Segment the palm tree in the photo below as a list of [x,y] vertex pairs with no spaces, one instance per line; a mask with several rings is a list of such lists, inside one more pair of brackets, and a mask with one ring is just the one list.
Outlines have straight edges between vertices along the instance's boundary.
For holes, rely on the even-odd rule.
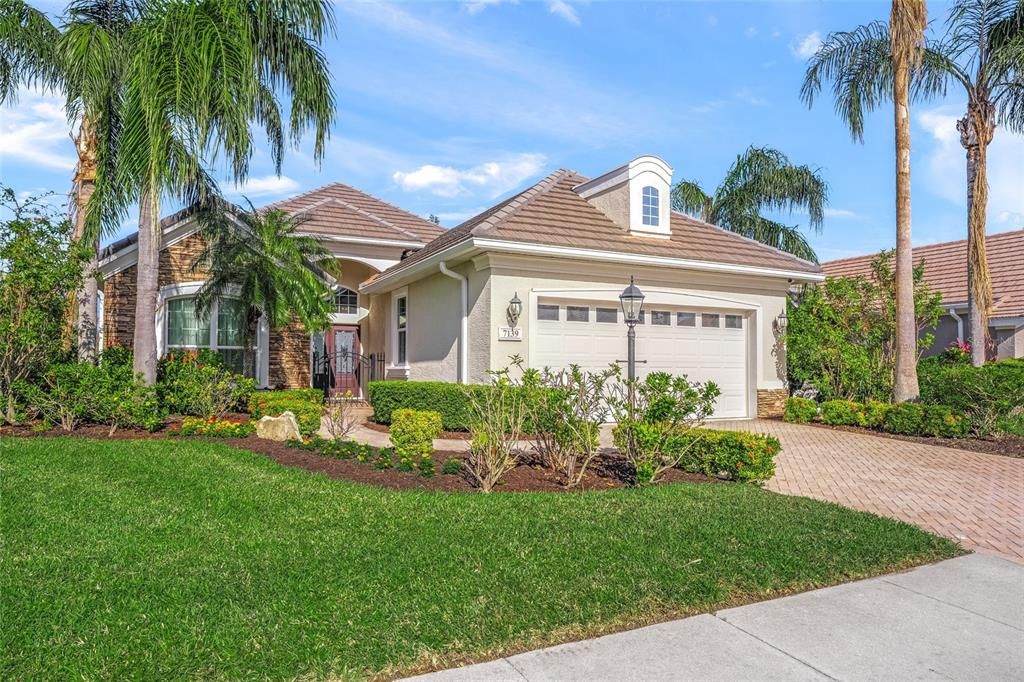
[[[206,279],[196,298],[196,308],[199,315],[208,316],[216,299],[235,299],[242,311],[245,348],[252,348],[261,315],[271,328],[280,328],[297,318],[308,331],[321,331],[327,327],[332,309],[329,279],[316,263],[320,261],[334,262],[331,253],[315,238],[295,234],[304,220],[276,209],[259,212],[248,202],[249,210],[243,211],[217,204],[200,216],[206,245],[191,267],[194,272],[205,274]],[[247,351],[245,361],[246,372],[252,373],[252,354]]]
[[[985,233],[987,206],[987,149],[999,124],[1016,133],[1024,131],[1024,3],[1020,0],[959,0],[951,7],[943,40],[925,40],[920,67],[913,72],[909,86],[912,98],[923,99],[945,95],[950,85],[962,87],[967,97],[967,112],[957,125],[966,155],[967,175],[970,327],[973,363],[980,366],[985,360],[987,321],[992,302],[991,283],[985,251]],[[832,82],[836,111],[848,125],[855,140],[863,141],[864,116],[893,94],[894,66],[888,26],[880,22],[873,22],[850,31],[830,34],[809,64],[802,89],[802,98],[810,107],[825,81]]]
[[[73,179],[70,203],[74,217],[73,239],[89,244],[96,250],[101,236],[95,225],[87,229],[86,213],[95,189],[98,169],[99,123],[104,120],[103,130],[117,134],[119,84],[126,62],[125,37],[127,30],[138,17],[139,4],[118,0],[79,0],[68,5],[64,22],[58,28],[44,13],[19,0],[1,0],[0,5],[0,104],[15,104],[19,87],[37,88],[45,92],[57,92],[63,94],[70,124],[78,123],[78,131],[74,139],[78,160]],[[77,316],[69,313],[68,320],[77,331],[78,354],[83,359],[95,357],[97,282],[94,274],[96,262],[94,257],[85,270],[82,290],[78,292]]]
[[917,328],[915,316],[913,271],[911,208],[911,166],[910,161],[911,139],[909,99],[911,70],[919,67],[927,22],[925,0],[893,0],[890,17],[890,32],[893,69],[893,91],[896,164],[896,301],[896,343],[894,389],[894,400],[899,403],[919,398],[917,374]]
[[772,220],[762,215],[762,211],[807,210],[810,216],[810,227],[820,233],[829,188],[818,171],[807,166],[794,166],[784,154],[775,149],[751,147],[738,157],[711,196],[695,181],[681,181],[672,188],[672,208],[805,259],[816,262],[817,256],[797,227]]
[[[335,108],[327,64],[318,46],[333,27],[332,10],[327,0],[287,0],[253,3],[243,0],[198,0],[186,3],[155,3],[129,28],[129,60],[124,76],[120,128],[100,135],[99,159],[112,159],[110,174],[99,173],[88,221],[117,221],[136,197],[139,202],[139,231],[133,367],[150,383],[156,378],[155,318],[160,241],[160,206],[165,197],[202,205],[216,201],[216,187],[205,171],[205,164],[222,154],[235,181],[245,179],[255,142],[251,126],[260,125],[267,135],[276,169],[280,172],[286,136],[297,144],[308,127],[314,128],[314,158],[321,159]],[[281,119],[281,97],[291,105],[287,133]]]

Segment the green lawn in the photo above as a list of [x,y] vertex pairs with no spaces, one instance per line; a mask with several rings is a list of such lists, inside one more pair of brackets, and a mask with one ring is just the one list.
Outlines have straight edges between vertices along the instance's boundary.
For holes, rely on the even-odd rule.
[[0,442],[2,562],[0,569],[0,676],[4,679],[244,678],[353,677],[505,651],[841,581],[956,555],[957,546],[902,523],[741,485],[681,485],[585,494],[444,494],[388,491],[330,480],[223,445],[194,441],[101,441],[35,437]]

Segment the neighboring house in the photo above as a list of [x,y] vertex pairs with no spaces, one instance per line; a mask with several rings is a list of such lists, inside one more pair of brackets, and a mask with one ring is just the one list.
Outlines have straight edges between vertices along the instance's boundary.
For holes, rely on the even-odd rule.
[[[993,289],[993,307],[989,322],[990,345],[987,352],[992,359],[1024,357],[1024,229],[986,236],[986,248]],[[942,294],[942,306],[947,311],[936,328],[928,330],[935,335],[934,344],[923,354],[932,355],[942,352],[957,340],[966,340],[969,336],[969,317],[967,303],[967,240],[961,240],[913,248],[914,264],[924,263],[924,280],[932,288]],[[867,255],[823,263],[822,268],[829,277],[869,275],[871,261],[877,256]]]
[[[421,248],[444,231],[441,227],[346,185],[334,183],[267,206],[303,215],[305,219],[298,232],[318,237],[336,257],[341,269],[336,285],[331,332],[310,336],[297,323],[274,331],[261,323],[256,341],[256,378],[260,387],[309,387],[313,381],[313,358],[347,348],[358,356],[362,353],[360,344],[373,342],[367,323],[369,299],[359,294],[358,285],[369,277],[398,263],[405,252]],[[240,325],[234,319],[240,312],[222,299],[207,320],[198,320],[194,314],[193,297],[203,284],[203,273],[192,273],[191,266],[203,247],[199,226],[186,209],[162,220],[163,240],[161,247],[158,304],[156,320],[158,355],[177,349],[211,348],[221,354],[227,364],[238,370],[241,366]],[[104,345],[131,345],[134,327],[137,247],[137,233],[108,246],[101,255],[100,268],[103,275],[101,333]]]
[[[275,205],[288,210],[315,210],[316,229],[349,268],[341,282],[349,293],[340,299],[348,310],[324,341],[292,327],[261,338],[261,385],[298,386],[314,381],[310,367],[315,352],[348,344],[383,364],[383,375],[393,379],[480,382],[518,356],[531,368],[578,366],[597,370],[626,359],[626,331],[618,297],[632,275],[646,296],[643,321],[637,328],[638,374],[661,370],[718,383],[722,390],[714,416],[728,418],[779,415],[786,395],[785,352],[779,341],[790,286],[824,280],[819,266],[669,209],[672,168],[656,157],[642,156],[593,180],[563,169],[451,230],[441,231],[430,223],[342,185],[332,185]],[[187,219],[165,219],[165,252],[161,254],[161,311],[156,322],[164,353],[179,330],[197,327],[214,343],[219,334],[189,316],[188,302],[170,304],[199,287],[180,271],[197,247]],[[110,246],[103,263],[106,282],[105,343],[130,343],[134,303],[133,242]],[[352,335],[343,341],[330,342],[338,332]]]

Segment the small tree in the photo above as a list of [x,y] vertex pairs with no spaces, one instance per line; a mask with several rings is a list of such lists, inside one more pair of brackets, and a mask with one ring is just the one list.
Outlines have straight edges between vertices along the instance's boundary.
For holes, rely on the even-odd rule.
[[[882,252],[872,263],[870,276],[830,278],[822,285],[807,288],[789,311],[789,325],[785,339],[789,377],[792,387],[798,387],[808,382],[814,385],[825,399],[879,400],[890,401],[893,395],[896,348],[896,285],[890,252]],[[913,270],[915,317],[919,353],[933,344],[933,335],[920,332],[936,325],[942,312],[941,295],[931,290],[923,281],[924,269],[923,263]]]
[[466,463],[466,469],[477,486],[484,492],[491,492],[504,475],[515,468],[518,463],[517,447],[524,438],[524,429],[529,413],[525,391],[511,379],[509,368],[491,372],[493,383],[487,390],[466,390],[470,420],[470,451]]
[[0,223],[0,361],[0,399],[5,420],[13,423],[16,418],[16,402],[12,388],[17,381],[32,377],[63,356],[62,331],[67,299],[77,290],[81,280],[82,265],[88,260],[88,252],[70,240],[72,228],[68,220],[59,216],[37,196],[19,203],[11,189],[3,188],[0,192],[0,206],[11,215]]
[[634,468],[637,482],[641,484],[657,482],[666,471],[679,465],[697,440],[691,433],[713,414],[714,404],[721,392],[714,382],[690,383],[685,376],[674,376],[665,372],[653,372],[643,379],[629,380],[613,385],[608,399],[618,423],[615,429],[615,441],[618,448]]
[[608,416],[609,408],[606,398],[606,387],[617,372],[613,369],[597,372],[585,372],[576,364],[564,370],[524,370],[521,384],[526,396],[531,425],[534,432],[534,448],[546,466],[559,474],[567,487],[576,487],[582,480],[588,467],[598,452],[600,426]]

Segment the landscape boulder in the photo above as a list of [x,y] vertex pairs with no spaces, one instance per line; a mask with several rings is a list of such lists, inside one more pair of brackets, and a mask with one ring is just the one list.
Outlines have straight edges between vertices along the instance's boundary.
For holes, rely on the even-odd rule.
[[256,422],[256,435],[260,438],[282,442],[290,440],[301,440],[301,435],[296,417],[291,411],[285,411],[279,417],[265,416]]

